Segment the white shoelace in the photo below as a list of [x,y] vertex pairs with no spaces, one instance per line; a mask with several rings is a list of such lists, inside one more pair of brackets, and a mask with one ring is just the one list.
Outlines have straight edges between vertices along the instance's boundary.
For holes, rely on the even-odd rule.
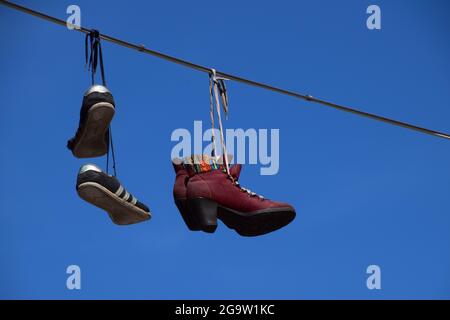
[[[219,78],[217,77],[215,69],[211,69],[209,90],[210,94],[210,114],[212,130],[212,138],[213,156],[216,157],[217,153],[217,148],[215,139],[214,128],[215,130],[214,121],[215,116],[214,113],[214,104],[217,113],[219,125],[220,137],[221,146],[223,151],[223,160],[225,167],[225,172],[235,185],[248,194],[252,197],[257,197],[262,200],[264,200],[263,196],[257,194],[249,189],[242,187],[237,180],[232,177],[230,173],[227,150],[226,148],[223,131],[223,127],[221,115],[221,106],[220,99],[222,102],[222,107],[226,115],[228,115],[228,99],[227,92],[225,84],[225,78]],[[218,98],[220,94],[221,99]]]

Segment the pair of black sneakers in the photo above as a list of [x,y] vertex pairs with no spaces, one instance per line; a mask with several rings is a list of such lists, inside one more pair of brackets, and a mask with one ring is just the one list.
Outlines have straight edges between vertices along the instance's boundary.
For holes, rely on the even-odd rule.
[[[122,186],[115,176],[112,176],[104,172],[97,166],[93,164],[86,164],[80,168],[77,179],[76,189],[79,196],[86,201],[106,211],[114,223],[121,225],[126,225],[145,221],[151,218],[151,214],[149,208],[138,200]],[[67,145],[75,157],[80,158],[89,158],[103,156],[109,152],[110,136],[110,125],[115,113],[115,105],[113,97],[111,93],[105,86],[99,85],[92,85],[84,95],[81,109],[79,126],[75,137],[69,140]]]

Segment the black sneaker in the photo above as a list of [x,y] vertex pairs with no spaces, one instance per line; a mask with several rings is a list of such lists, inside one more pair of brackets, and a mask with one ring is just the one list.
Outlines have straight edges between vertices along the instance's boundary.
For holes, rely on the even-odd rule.
[[109,134],[109,126],[115,112],[115,107],[113,97],[109,90],[105,87],[101,85],[94,85],[88,89],[84,96],[80,113],[80,120],[78,129],[75,137],[69,140],[67,146],[72,152],[75,157],[82,158],[98,157],[106,154],[108,150]]
[[96,166],[92,164],[86,164],[81,167],[78,175],[76,187],[79,196],[86,201],[108,212],[109,216],[115,224],[121,225],[125,225],[142,222],[151,218],[151,214],[149,208],[138,200],[126,190],[116,178],[108,175]]

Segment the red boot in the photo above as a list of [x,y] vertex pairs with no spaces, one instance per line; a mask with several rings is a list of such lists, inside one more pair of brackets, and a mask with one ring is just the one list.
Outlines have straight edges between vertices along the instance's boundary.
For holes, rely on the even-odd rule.
[[198,223],[190,215],[187,208],[187,185],[189,178],[189,176],[183,165],[182,161],[177,159],[172,162],[176,175],[175,181],[173,189],[173,195],[175,203],[183,219],[189,230],[193,231],[197,231],[201,230]]
[[198,227],[203,231],[213,233],[217,227],[217,217],[230,228],[235,229],[241,236],[256,236],[265,234],[274,231],[283,227],[290,223],[296,216],[295,209],[290,204],[268,200],[240,186],[237,180],[241,169],[241,165],[237,165],[230,167],[230,176],[224,170],[218,169],[209,169],[204,166],[199,165],[187,167],[190,177],[187,184],[187,208],[190,217],[196,221]]
[[[174,159],[172,162],[176,175],[173,189],[173,193],[174,201],[183,219],[189,230],[194,231],[198,231],[202,230],[200,225],[195,218],[195,215],[191,214],[190,213],[187,206],[187,185],[189,178],[188,172],[185,167],[189,167],[189,165],[183,164],[183,160],[179,159]],[[238,179],[240,171],[240,166],[234,166],[231,170],[231,175]],[[222,169],[223,169],[223,166],[218,166]]]
[[[210,114],[212,129],[212,157],[204,155],[194,156],[184,166],[190,178],[175,183],[174,195],[180,193],[179,199],[185,199],[183,208],[185,220],[189,227],[193,225],[203,231],[211,233],[217,229],[217,218],[223,221],[228,227],[236,230],[242,236],[256,236],[265,234],[281,228],[290,223],[296,217],[295,209],[288,204],[268,200],[240,186],[237,181],[241,168],[240,164],[230,168],[226,149],[221,116],[221,105],[226,115],[228,112],[228,99],[224,79],[217,76],[216,71],[212,69],[210,75]],[[220,141],[222,152],[223,166],[217,164],[217,154],[216,141],[214,133],[214,125],[215,111],[219,121]],[[187,185],[186,197],[181,196]]]

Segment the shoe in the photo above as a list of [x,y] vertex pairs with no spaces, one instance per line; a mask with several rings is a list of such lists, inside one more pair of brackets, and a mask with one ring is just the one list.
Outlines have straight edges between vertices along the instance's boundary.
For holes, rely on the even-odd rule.
[[186,202],[187,198],[187,183],[189,179],[189,176],[181,160],[177,159],[172,162],[176,174],[175,181],[173,189],[173,195],[174,201],[183,219],[189,230],[193,231],[197,231],[201,230],[197,222],[193,220],[188,211]]
[[296,216],[295,209],[287,203],[277,202],[266,199],[240,186],[238,181],[242,166],[237,164],[230,168],[230,176],[222,167],[215,168],[206,163],[186,167],[189,177],[187,184],[186,212],[202,231],[212,233],[216,230],[218,219],[242,236],[259,236],[279,229],[289,224]]
[[[201,227],[199,223],[195,220],[195,216],[189,213],[187,205],[187,184],[189,179],[189,175],[187,169],[186,169],[182,159],[174,159],[172,162],[173,167],[176,174],[175,181],[173,189],[173,195],[174,201],[185,223],[189,230],[194,231],[200,231]],[[239,172],[236,171],[237,166],[234,166],[231,170],[231,174],[237,174],[237,178],[239,176]],[[222,170],[223,168],[221,165],[220,167]]]
[[120,225],[127,225],[142,222],[151,218],[151,214],[149,208],[138,200],[126,190],[116,178],[105,173],[99,168],[92,164],[86,164],[81,167],[78,174],[76,188],[79,195],[82,199],[106,211],[114,223]]
[[107,88],[101,85],[94,85],[88,89],[84,96],[80,113],[80,117],[79,126],[76,135],[68,141],[67,146],[72,152],[75,157],[82,158],[98,157],[106,154],[108,150],[109,136],[109,126],[115,112],[115,106],[112,94]]

